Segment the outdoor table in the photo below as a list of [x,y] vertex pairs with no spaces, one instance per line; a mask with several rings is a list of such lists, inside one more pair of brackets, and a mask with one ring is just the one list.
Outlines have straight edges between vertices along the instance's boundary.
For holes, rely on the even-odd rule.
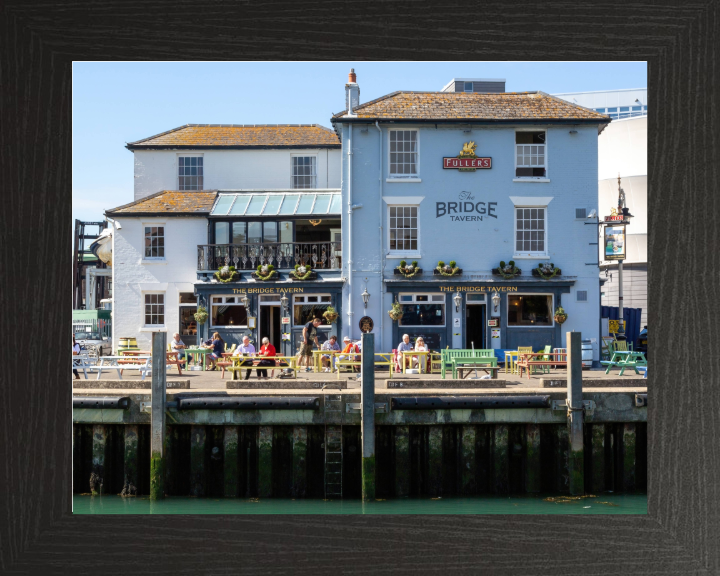
[[[517,361],[518,374],[521,378],[523,367],[527,372],[527,378],[530,379],[530,372],[532,367],[538,366],[556,366],[567,367],[567,361],[562,361],[558,359],[561,357],[567,357],[567,352],[561,353],[549,353],[542,351],[544,352],[528,353],[522,353],[522,359]],[[532,360],[533,357],[542,358],[546,356],[550,359],[548,360]]]
[[[280,361],[286,362],[287,366],[281,366],[277,361],[275,367],[271,366],[264,366],[259,368],[268,370],[279,369],[281,370],[289,368],[293,372],[294,378],[297,378],[297,368],[296,364],[297,358],[294,356],[276,356],[272,357],[252,356],[230,356],[233,363],[232,370],[232,380],[243,380],[239,374],[243,370],[252,370],[257,368],[257,362],[264,359]],[[243,361],[252,360],[252,365],[241,366]]]
[[199,356],[202,355],[202,370],[205,371],[206,367],[206,356],[211,353],[212,353],[212,349],[204,348],[186,348],[185,351],[189,362],[191,355],[195,355],[194,360],[195,364],[198,364],[199,360]]
[[620,368],[619,376],[623,376],[625,368],[633,368],[636,374],[641,374],[638,370],[638,366],[647,366],[647,362],[643,353],[634,351],[614,351],[611,360],[608,362],[602,362],[600,363],[607,366],[606,374],[610,373],[611,368],[616,367]]
[[[129,355],[133,357],[128,358],[128,355],[121,355],[119,356],[101,356],[96,367],[98,374],[96,379],[99,380],[103,370],[109,370],[116,369],[119,379],[122,379],[122,371],[126,369],[136,369],[140,370],[141,377],[142,381],[150,370],[150,365],[151,355]],[[119,364],[118,361],[125,361],[125,364]]]
[[[182,370],[181,365],[186,362],[178,359],[178,351],[166,351],[166,368],[170,365],[176,365],[180,376],[182,376]],[[152,357],[152,352],[144,350],[124,350],[120,353],[126,357],[146,356],[147,355]]]
[[314,372],[318,373],[322,371],[322,366],[321,357],[325,355],[330,356],[331,364],[331,368],[333,365],[334,356],[341,354],[341,351],[331,350],[313,350],[313,362]]
[[428,356],[431,353],[428,351],[401,351],[402,361],[402,366],[403,374],[405,374],[407,369],[406,362],[406,356],[418,356],[418,367],[421,374],[427,372],[426,368]]
[[499,367],[495,366],[488,366],[488,362],[483,362],[484,358],[470,359],[462,359],[452,358],[451,362],[453,370],[453,378],[457,378],[458,373],[461,380],[468,376],[472,372],[478,368],[491,375],[491,379],[497,379]]
[[517,359],[519,352],[515,350],[505,350],[505,373],[508,374],[508,366],[510,366],[510,373],[513,374],[515,373],[515,369],[514,365]]

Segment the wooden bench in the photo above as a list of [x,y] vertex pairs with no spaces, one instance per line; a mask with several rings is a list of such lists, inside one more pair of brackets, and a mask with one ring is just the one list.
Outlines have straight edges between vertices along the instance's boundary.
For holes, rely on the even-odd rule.
[[[530,374],[533,367],[547,366],[550,367],[556,366],[567,367],[567,361],[562,361],[558,358],[567,357],[567,352],[561,353],[539,352],[538,353],[528,354],[521,354],[522,358],[518,360],[517,364],[518,373],[519,377],[522,377],[523,368],[527,373],[527,378],[530,379]],[[536,357],[549,357],[549,360],[532,360]]]
[[[374,360],[374,366],[388,366],[388,372],[389,378],[392,378],[392,373],[394,366],[394,361],[390,358],[391,354],[383,353],[375,353],[374,356],[379,356],[382,360]],[[337,359],[336,366],[337,379],[341,379],[340,373],[340,369],[345,366],[350,366],[354,368],[356,366],[361,367],[361,360]],[[351,356],[359,357],[356,353],[351,354]]]
[[[477,370],[482,370],[486,373],[490,373],[490,379],[497,379],[500,367],[488,365],[484,363],[470,366],[468,365],[463,366],[454,360],[453,359],[454,378],[459,376],[459,379],[464,379],[471,373]],[[475,364],[475,361],[470,363]]]
[[[497,366],[497,357],[496,357],[493,349],[445,349],[441,351],[441,356],[440,365],[442,378],[445,379],[446,372],[448,367],[452,369],[452,358],[458,358],[467,359],[467,361],[473,361],[479,359],[487,359],[492,366]],[[455,377],[455,373],[453,373],[453,377]]]
[[[232,380],[238,380],[243,379],[237,376],[243,370],[252,370],[258,368],[257,364],[260,360],[273,358],[276,362],[275,367],[271,366],[261,366],[260,369],[267,369],[271,370],[276,369],[292,371],[294,380],[297,378],[297,358],[294,356],[278,356],[266,358],[262,357],[254,357],[232,356],[231,366],[221,366],[222,370],[222,374],[221,378],[224,378],[225,369],[233,373]],[[247,360],[251,360],[253,365],[240,365]],[[284,362],[287,366],[281,366],[278,362]],[[226,364],[217,361],[217,365]]]

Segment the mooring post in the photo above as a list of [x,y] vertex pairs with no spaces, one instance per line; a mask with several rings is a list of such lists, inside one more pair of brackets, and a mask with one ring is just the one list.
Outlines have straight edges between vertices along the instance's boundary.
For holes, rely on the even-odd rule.
[[584,493],[584,457],[583,424],[582,362],[581,339],[581,332],[566,332],[566,337],[568,356],[567,412],[568,416],[569,452],[568,456],[569,466],[569,487],[571,495],[580,495]]
[[362,497],[364,501],[375,500],[375,407],[374,350],[374,333],[363,333],[361,337],[361,374],[362,378],[361,395],[361,426],[362,448]]
[[165,418],[166,390],[166,332],[152,332],[152,371],[151,394],[151,451],[150,482],[150,499],[162,499],[165,495],[164,483],[165,477],[164,470],[165,446],[164,448],[166,423]]

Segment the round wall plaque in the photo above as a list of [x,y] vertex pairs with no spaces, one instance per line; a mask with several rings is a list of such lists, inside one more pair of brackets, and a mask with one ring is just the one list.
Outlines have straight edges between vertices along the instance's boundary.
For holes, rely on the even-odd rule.
[[373,330],[374,324],[372,318],[368,316],[365,316],[360,319],[359,324],[360,331],[364,333],[368,333]]

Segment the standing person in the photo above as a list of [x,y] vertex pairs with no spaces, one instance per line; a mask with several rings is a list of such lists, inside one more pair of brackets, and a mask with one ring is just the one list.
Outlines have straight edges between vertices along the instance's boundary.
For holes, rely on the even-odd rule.
[[177,360],[183,360],[186,354],[185,351],[186,346],[180,338],[180,333],[174,333],[173,338],[170,343],[172,352],[177,352]]
[[412,351],[413,347],[410,343],[410,339],[408,334],[404,334],[402,337],[402,342],[398,345],[397,349],[397,363],[400,367],[400,371],[402,371],[402,366],[399,365],[402,361],[403,357],[400,353],[404,351]]
[[303,340],[300,352],[300,363],[303,359],[305,360],[306,372],[311,372],[312,368],[310,365],[313,353],[313,341],[319,350],[320,346],[317,337],[317,327],[321,324],[322,320],[318,318],[315,318],[304,326],[302,334],[303,336]]
[[[76,343],[74,333],[73,336],[73,341],[72,352],[73,356],[79,355],[81,350],[80,345]],[[79,374],[76,368],[74,366],[73,368],[73,373],[76,380],[80,379]],[[73,366],[76,363],[74,362],[73,362]]]
[[258,379],[267,379],[267,369],[261,369],[260,366],[275,366],[275,361],[268,359],[276,356],[276,348],[270,343],[269,338],[265,337],[262,340],[262,344],[258,356],[262,358],[258,364],[257,373]]
[[224,349],[224,341],[218,332],[214,332],[212,339],[212,343],[210,346],[206,346],[206,348],[210,348],[214,351],[208,355],[208,359],[211,363],[211,367],[206,369],[209,371],[213,371],[216,370],[216,364],[217,360],[222,358],[222,354]]
[[[334,368],[335,360],[334,355],[321,355],[321,362],[323,366],[323,372],[330,372]],[[322,350],[331,351],[340,351],[341,349],[337,341],[337,337],[333,334],[327,341],[323,343]]]
[[247,355],[249,357],[240,364],[242,366],[251,366],[247,370],[245,380],[249,380],[251,374],[253,363],[252,357],[254,357],[256,352],[255,348],[250,342],[249,336],[244,336],[241,344],[236,350],[233,355],[234,356],[242,357]]

